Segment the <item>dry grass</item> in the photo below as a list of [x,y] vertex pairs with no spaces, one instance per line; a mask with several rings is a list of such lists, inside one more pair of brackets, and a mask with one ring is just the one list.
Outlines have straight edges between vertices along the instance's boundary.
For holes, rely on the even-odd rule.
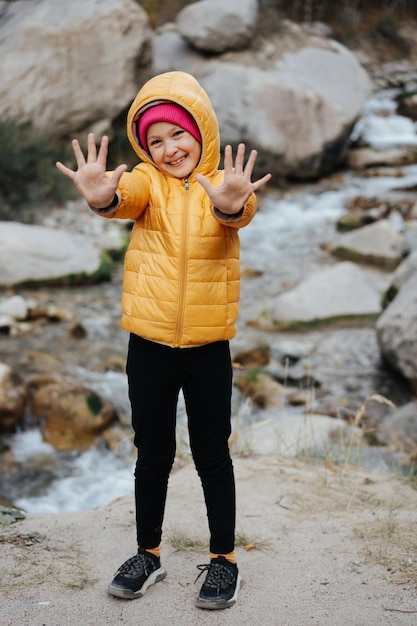
[[372,562],[384,566],[391,582],[400,585],[410,585],[417,590],[417,539],[415,529],[415,521],[401,519],[399,512],[394,510],[378,514],[374,520],[362,527],[354,528],[354,534],[364,542],[364,549],[366,557]]
[[176,551],[185,552],[191,552],[195,551],[199,552],[208,550],[208,544],[207,540],[203,540],[199,538],[193,538],[185,533],[184,531],[174,530],[168,539],[169,543]]
[[[180,530],[174,530],[171,534],[168,540],[170,544],[176,551],[185,552],[207,552],[209,549],[208,541],[198,538],[193,537]],[[249,537],[245,532],[237,532],[235,539],[235,547],[244,549],[246,551],[267,549],[271,545],[269,541],[260,539],[255,537]]]
[[67,551],[61,552],[50,547],[44,536],[37,533],[32,534],[12,534],[3,536],[1,543],[3,550],[11,550],[13,566],[6,568],[2,568],[0,579],[0,589],[6,589],[17,584],[23,587],[31,587],[44,584],[58,583],[64,587],[77,590],[83,589],[87,586],[96,584],[96,580],[91,577],[86,566],[84,553],[75,545],[71,545]]

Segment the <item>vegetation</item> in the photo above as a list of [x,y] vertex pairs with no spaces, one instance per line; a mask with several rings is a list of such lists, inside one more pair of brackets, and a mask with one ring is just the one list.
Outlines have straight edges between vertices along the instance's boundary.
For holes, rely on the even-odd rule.
[[16,220],[24,222],[32,221],[34,214],[41,208],[54,203],[60,203],[69,197],[72,186],[56,169],[55,164],[56,160],[61,160],[65,154],[65,148],[61,146],[38,131],[29,124],[19,126],[9,121],[0,121],[0,220]]
[[[177,551],[185,552],[202,551],[207,551],[209,547],[207,539],[196,538],[191,537],[181,530],[174,530],[169,539],[170,545]],[[236,548],[242,548],[246,551],[267,549],[270,545],[270,541],[251,538],[245,533],[241,532],[236,532],[235,543]]]
[[181,9],[192,3],[190,0],[141,0],[137,3],[148,13],[152,26],[155,27],[163,23],[170,21],[175,21],[176,16]]
[[276,0],[271,2],[261,2],[261,5],[273,5],[281,7],[281,9],[287,12],[292,19],[306,21],[320,20],[324,21],[333,20],[337,17],[353,21],[359,21],[361,14],[376,11],[381,15],[396,17],[409,17],[417,15],[417,8],[413,0],[342,0],[338,3],[333,0]]

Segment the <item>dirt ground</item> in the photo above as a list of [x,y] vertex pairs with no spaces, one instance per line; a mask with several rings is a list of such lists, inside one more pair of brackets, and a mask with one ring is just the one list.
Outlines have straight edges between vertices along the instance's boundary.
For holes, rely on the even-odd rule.
[[162,562],[168,574],[165,580],[151,587],[143,598],[129,601],[107,596],[106,588],[118,566],[135,552],[135,536],[133,496],[123,498],[106,507],[85,512],[29,515],[23,520],[0,528],[0,623],[5,626],[114,626],[118,624],[156,626],[182,626],[235,624],[241,626],[413,626],[417,623],[417,491],[404,478],[383,476],[353,468],[337,468],[328,463],[304,462],[268,456],[235,459],[238,498],[237,547],[238,564],[244,583],[236,605],[224,611],[203,611],[193,606],[202,580],[195,582],[198,571],[195,565],[207,562],[207,522],[200,483],[192,464],[175,471],[170,481],[162,547]]

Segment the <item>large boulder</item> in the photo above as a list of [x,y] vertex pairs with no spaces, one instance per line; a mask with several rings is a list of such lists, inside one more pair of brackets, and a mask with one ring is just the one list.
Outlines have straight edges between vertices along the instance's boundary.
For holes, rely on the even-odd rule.
[[384,219],[376,222],[337,236],[334,241],[323,245],[323,248],[338,257],[377,266],[381,269],[392,271],[400,264],[404,256],[404,238],[392,224],[389,220]]
[[85,386],[82,382],[57,377],[33,391],[32,402],[32,408],[34,416],[41,420],[43,425],[42,432],[43,440],[59,450],[82,450],[90,447],[98,436],[111,424],[117,420],[117,414],[113,406],[94,391]]
[[338,42],[323,37],[313,36],[299,26],[286,21],[280,24],[280,37],[269,38],[260,50],[256,47],[237,52],[228,52],[209,59],[187,48],[181,35],[170,27],[155,36],[153,73],[174,70],[189,71],[197,77],[210,96],[219,121],[222,144],[244,142],[258,150],[257,170],[269,169],[276,177],[290,175],[302,178],[313,177],[335,168],[345,158],[352,128],[361,113],[364,104],[372,90],[370,78],[353,54]]
[[377,290],[361,269],[351,262],[347,261],[315,272],[294,288],[281,294],[272,300],[266,315],[262,315],[258,321],[259,325],[270,326],[278,330],[307,327],[325,323],[341,321],[346,322],[353,320],[357,321],[376,318],[381,311],[380,296]]
[[176,21],[180,34],[191,46],[204,52],[219,53],[229,50],[246,48],[250,43],[255,30],[258,13],[258,0],[252,0],[210,0],[201,0],[192,3],[183,8],[179,13]]
[[71,233],[41,226],[29,225],[16,222],[2,222],[0,230],[0,288],[26,284],[77,284],[98,282],[109,277],[113,267],[110,257],[104,252],[92,244],[89,238],[77,233]]
[[0,37],[0,119],[22,124],[29,122],[53,135],[62,136],[82,130],[94,124],[104,128],[130,103],[137,91],[138,85],[147,78],[151,56],[151,31],[147,14],[134,0],[78,0],[59,2],[55,0],[17,0],[17,2],[1,2]]

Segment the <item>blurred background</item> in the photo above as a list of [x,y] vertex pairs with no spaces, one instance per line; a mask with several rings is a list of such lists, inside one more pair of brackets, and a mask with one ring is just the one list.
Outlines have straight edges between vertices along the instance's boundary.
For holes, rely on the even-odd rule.
[[[380,472],[395,471],[414,482],[417,445],[417,6],[413,0],[283,0],[199,1],[74,0],[63,5],[52,0],[14,0],[0,3],[0,503],[33,512],[75,510],[103,505],[132,490],[134,454],[124,367],[128,336],[120,327],[120,297],[124,255],[132,224],[93,216],[70,182],[54,167],[57,159],[74,168],[71,141],[76,136],[84,147],[88,132],[110,135],[109,170],[124,161],[131,169],[138,161],[126,137],[126,114],[137,91],[148,78],[163,71],[180,70],[194,74],[208,92],[218,116],[222,145],[244,143],[258,151],[256,176],[272,172],[272,182],[258,194],[259,211],[252,224],[241,232],[242,289],[238,334],[231,344],[235,371],[232,449],[235,454],[275,454],[343,464],[359,464]],[[177,466],[190,461],[183,401],[179,398]]]

